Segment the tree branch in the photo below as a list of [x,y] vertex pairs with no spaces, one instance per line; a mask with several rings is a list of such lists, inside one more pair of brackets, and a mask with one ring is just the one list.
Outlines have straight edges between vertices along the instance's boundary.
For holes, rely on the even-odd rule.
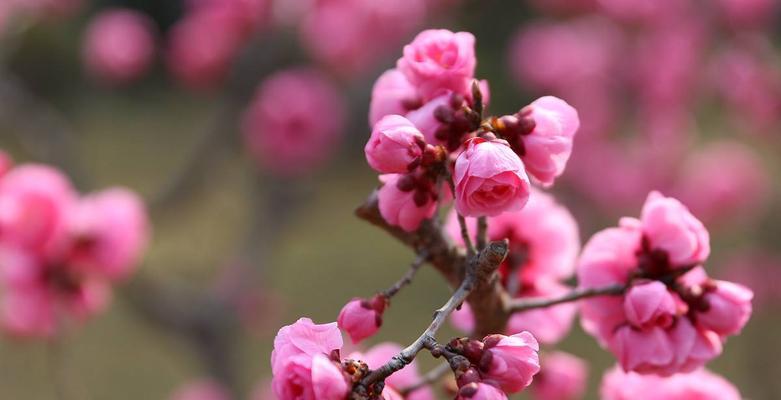
[[424,251],[420,252],[416,258],[411,264],[409,269],[402,278],[389,288],[382,292],[382,294],[385,298],[389,299],[396,295],[403,287],[409,285],[412,281],[414,277],[417,272],[428,259],[428,252]]
[[626,289],[628,284],[614,284],[609,286],[595,288],[575,289],[568,293],[560,297],[554,298],[530,299],[519,298],[511,301],[508,306],[511,313],[515,313],[537,308],[542,308],[564,303],[575,301],[586,298],[604,295],[621,295]]

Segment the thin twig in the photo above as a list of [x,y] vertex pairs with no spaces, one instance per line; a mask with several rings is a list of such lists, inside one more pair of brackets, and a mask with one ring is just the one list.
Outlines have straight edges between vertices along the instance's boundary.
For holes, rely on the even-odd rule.
[[411,264],[409,269],[402,278],[393,285],[381,293],[385,298],[389,299],[396,295],[403,287],[409,285],[412,281],[417,272],[428,259],[430,255],[425,250],[421,252]]
[[433,320],[428,327],[415,341],[384,365],[368,374],[361,382],[362,387],[368,387],[377,382],[383,381],[387,377],[411,363],[419,352],[425,348],[434,348],[437,344],[435,338],[436,334],[452,312],[463,303],[472,291],[479,283],[490,280],[507,253],[508,247],[507,241],[494,242],[487,246],[485,250],[471,258],[465,278],[459,287],[442,307],[435,311]]
[[[461,234],[465,247],[467,250],[467,255],[470,257],[474,256],[476,252],[475,248],[472,243],[464,216],[457,212],[457,216]],[[453,181],[452,176],[447,176],[446,179],[449,185],[451,191],[455,196],[455,185]]]
[[424,387],[432,384],[439,381],[443,377],[451,370],[450,366],[448,362],[444,362],[431,370],[427,373],[417,382],[400,390],[400,394],[405,397],[414,392]]
[[514,299],[508,305],[511,312],[515,313],[537,308],[542,308],[586,298],[604,295],[620,295],[627,289],[627,284],[613,284],[607,286],[594,288],[574,289],[570,292],[560,297],[554,298],[528,299]]
[[477,219],[477,235],[476,239],[477,243],[477,250],[482,251],[485,247],[487,243],[487,218],[483,216]]

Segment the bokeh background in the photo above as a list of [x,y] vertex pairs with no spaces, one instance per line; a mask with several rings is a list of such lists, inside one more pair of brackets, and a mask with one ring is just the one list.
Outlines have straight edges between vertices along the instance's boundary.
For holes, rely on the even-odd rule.
[[[230,380],[245,397],[268,379],[271,344],[277,328],[305,315],[319,322],[333,321],[348,298],[371,295],[401,276],[414,255],[388,236],[352,215],[377,183],[361,152],[369,133],[367,114],[373,81],[399,57],[403,45],[422,29],[436,27],[473,32],[477,38],[478,76],[491,81],[491,114],[510,114],[541,95],[554,94],[574,104],[584,120],[567,173],[552,191],[578,218],[582,240],[625,215],[637,215],[648,190],[657,189],[684,199],[711,229],[714,252],[707,267],[716,275],[747,283],[757,294],[754,316],[742,335],[732,338],[710,367],[736,384],[747,399],[781,398],[781,348],[777,343],[781,297],[781,204],[778,200],[781,139],[781,73],[779,61],[779,5],[776,0],[646,1],[592,0],[409,0],[394,2],[359,0],[262,0],[250,33],[234,44],[215,43],[234,21],[201,25],[182,40],[194,46],[177,50],[173,32],[196,13],[199,1],[0,0],[0,146],[18,162],[46,162],[65,169],[82,192],[117,184],[135,189],[147,200],[154,229],[152,242],[136,276],[117,290],[111,310],[70,331],[54,344],[8,338],[0,341],[0,399],[51,399],[63,384],[72,399],[166,399],[184,385],[213,376]],[[241,121],[257,86],[272,73],[303,65],[318,69],[334,86],[347,107],[340,143],[324,150],[329,158],[296,175],[277,172],[247,147]],[[140,77],[120,82],[85,67],[85,34],[96,16],[116,6],[143,12],[155,26],[155,57]],[[449,289],[432,269],[426,269],[394,300],[381,332],[368,342],[411,342],[429,322],[430,314],[449,295]],[[598,381],[614,360],[576,325],[560,347],[591,362],[589,398],[597,398]],[[147,304],[155,301],[211,318],[181,328],[155,317]],[[318,21],[317,13],[331,6],[337,22]],[[199,56],[185,56],[200,49],[210,66],[198,68]],[[210,355],[203,347],[215,345],[221,356]],[[424,368],[435,365],[432,359],[421,357]],[[448,327],[441,337],[458,335]]]

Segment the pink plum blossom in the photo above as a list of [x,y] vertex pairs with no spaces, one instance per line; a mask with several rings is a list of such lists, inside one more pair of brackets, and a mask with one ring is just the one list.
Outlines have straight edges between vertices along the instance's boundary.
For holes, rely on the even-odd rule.
[[364,149],[368,163],[372,168],[381,173],[407,173],[420,163],[425,143],[423,136],[417,128],[407,119],[398,115],[387,115],[375,124],[370,138]]
[[416,230],[424,220],[429,219],[433,216],[436,210],[436,202],[432,198],[431,188],[415,188],[415,180],[411,175],[391,174],[387,174],[379,176],[382,186],[378,191],[379,209],[382,216],[389,224],[400,227],[409,232]]
[[85,33],[83,53],[84,62],[89,72],[101,80],[110,83],[122,84],[131,82],[141,77],[150,68],[155,52],[155,38],[153,32],[154,26],[152,21],[145,15],[129,9],[112,9],[100,13],[91,22]]
[[530,388],[533,400],[574,400],[581,399],[585,393],[586,389],[588,370],[588,364],[583,360],[568,353],[556,352],[541,354],[541,363],[542,369],[536,376]]
[[484,339],[486,351],[490,360],[489,366],[484,371],[484,379],[489,382],[499,387],[506,393],[515,393],[520,391],[531,383],[534,375],[540,371],[539,353],[539,345],[531,333],[525,331],[511,336],[497,335],[490,336]]
[[272,382],[274,392],[279,400],[344,400],[350,389],[346,378],[342,373],[340,365],[323,354],[298,354],[280,360],[280,364],[273,370],[274,376]]
[[303,68],[295,68],[276,73],[267,78],[259,87],[254,99],[243,115],[241,128],[248,151],[260,166],[282,176],[295,176],[310,173],[329,159],[343,134],[345,115],[345,108],[340,92],[323,76],[315,70]]
[[276,371],[281,364],[286,360],[298,355],[307,355],[311,357],[316,354],[329,354],[334,350],[338,350],[342,348],[343,344],[341,333],[338,328],[336,323],[322,324],[318,325],[308,318],[301,318],[294,323],[281,328],[274,339],[274,349],[271,355],[271,360],[272,370]]
[[372,89],[369,116],[369,122],[372,127],[383,117],[389,115],[405,115],[410,111],[422,106],[422,100],[419,95],[416,88],[411,84],[403,73],[396,69],[391,69],[383,73],[376,81]]
[[508,398],[506,394],[501,390],[489,384],[483,383],[471,383],[461,387],[457,393],[456,400],[507,400]]
[[95,193],[82,199],[74,212],[74,219],[71,230],[75,241],[74,248],[71,255],[76,263],[88,265],[103,272],[110,279],[121,279],[128,276],[148,242],[149,230],[145,207],[138,195],[124,188],[114,188]]
[[751,315],[753,294],[751,290],[741,285],[726,281],[715,280],[710,287],[706,287],[704,298],[707,305],[705,311],[697,312],[697,320],[700,325],[721,335],[735,335],[739,333],[748,321]]
[[730,400],[743,399],[735,386],[723,378],[705,369],[701,369],[685,374],[677,374],[670,377],[661,377],[653,375],[643,375],[632,372],[623,372],[618,366],[607,371],[603,377],[600,389],[600,398],[604,400]]
[[455,207],[461,215],[469,217],[490,216],[495,216],[507,211],[517,211],[523,208],[528,200],[530,192],[530,184],[525,172],[523,163],[504,140],[487,140],[480,138],[474,138],[469,141],[466,148],[457,158],[454,172],[455,190]]
[[624,298],[624,312],[629,323],[638,328],[644,328],[656,326],[668,327],[673,323],[677,308],[676,300],[673,296],[667,289],[664,284],[658,281],[653,281],[645,283],[637,284],[631,287],[627,292]]
[[419,91],[425,99],[430,99],[447,90],[464,95],[468,94],[477,63],[475,53],[475,37],[469,32],[459,32],[455,33],[444,29],[438,30],[426,30],[417,35],[413,41],[404,47],[403,56],[397,61],[397,67]]
[[774,0],[720,0],[716,2],[722,17],[731,25],[738,28],[751,27],[766,27],[778,10],[778,2]]
[[382,324],[382,315],[384,311],[386,303],[386,299],[381,296],[376,296],[373,300],[368,300],[357,298],[352,300],[345,305],[340,312],[337,321],[339,328],[346,332],[350,337],[353,343],[358,343],[369,337],[373,336],[379,329]]
[[669,262],[675,266],[682,266],[701,263],[707,258],[710,252],[709,234],[703,224],[695,217],[690,212],[684,205],[674,198],[666,197],[657,192],[652,192],[648,197],[641,213],[641,223],[643,232],[649,243],[651,250],[663,250],[667,255]]

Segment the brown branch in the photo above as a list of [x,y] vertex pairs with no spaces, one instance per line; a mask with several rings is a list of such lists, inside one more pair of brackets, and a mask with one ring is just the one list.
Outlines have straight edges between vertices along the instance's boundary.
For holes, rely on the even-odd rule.
[[487,237],[487,217],[479,217],[477,220],[477,235],[476,239],[477,243],[477,250],[483,250],[487,243],[488,238]]
[[490,280],[507,254],[509,245],[507,241],[492,242],[486,249],[470,259],[469,267],[465,277],[459,287],[442,307],[435,311],[434,318],[428,327],[415,341],[384,365],[369,373],[361,382],[362,387],[369,387],[373,384],[382,381],[389,376],[412,362],[418,353],[425,348],[433,349],[437,347],[436,334],[452,312],[464,302],[467,298],[482,282]]
[[626,289],[628,284],[614,284],[606,286],[594,288],[574,289],[570,292],[560,297],[554,298],[528,299],[521,298],[512,300],[508,305],[510,312],[515,313],[537,308],[542,308],[564,303],[575,301],[586,298],[607,295],[621,295]]
[[402,278],[389,288],[382,292],[382,294],[385,298],[389,299],[396,295],[403,287],[409,285],[412,281],[414,277],[417,272],[428,259],[428,252],[422,251],[411,264],[409,269]]

